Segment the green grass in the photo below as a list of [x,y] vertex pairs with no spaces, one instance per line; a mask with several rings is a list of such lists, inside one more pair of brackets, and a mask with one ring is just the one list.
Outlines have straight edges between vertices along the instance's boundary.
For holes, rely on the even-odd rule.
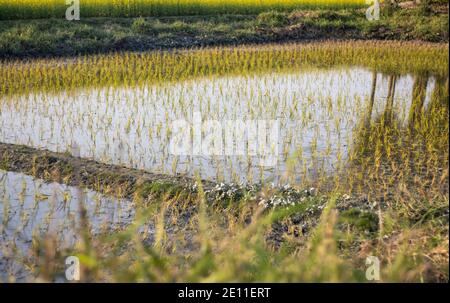
[[[418,226],[408,221],[408,217],[399,218],[401,208],[371,212],[370,217],[377,226],[380,221],[387,226],[389,221],[389,230],[376,228],[367,233],[366,220],[368,215],[359,217],[354,211],[351,216],[356,222],[357,228],[353,228],[353,221],[348,223],[348,213],[338,211],[343,199],[336,193],[329,196],[313,197],[291,208],[282,208],[260,212],[254,204],[246,202],[238,212],[251,216],[251,222],[244,220],[245,216],[239,217],[230,216],[230,211],[212,207],[206,204],[201,195],[192,201],[198,210],[186,227],[180,229],[177,236],[165,234],[166,224],[174,224],[178,215],[170,211],[180,202],[168,199],[160,205],[140,209],[135,223],[117,234],[83,238],[76,250],[57,252],[56,257],[46,257],[51,253],[43,247],[51,238],[35,242],[35,250],[42,252],[36,256],[40,266],[36,268],[35,275],[42,281],[51,281],[64,269],[61,265],[66,255],[77,255],[80,259],[82,268],[81,277],[84,282],[104,281],[111,282],[321,282],[371,282],[365,279],[365,256],[379,256],[381,263],[381,282],[448,282],[448,224],[437,219],[428,219]],[[279,249],[267,248],[266,238],[275,224],[290,221],[293,215],[302,215],[315,218],[316,222],[308,234],[296,238],[287,232],[283,235],[284,241]],[[156,219],[157,230],[153,245],[146,245],[145,236],[138,233],[138,227],[150,218]],[[195,249],[188,252],[183,252],[184,233],[193,229],[197,231],[192,244]],[[311,215],[310,210],[321,206],[324,210]],[[163,218],[168,215],[175,221],[165,224]],[[441,202],[448,210],[448,200]],[[51,268],[53,271],[43,271],[38,268]],[[285,225],[294,229],[296,225]]]
[[161,18],[89,18],[76,22],[53,19],[48,20],[0,21],[0,58],[22,58],[71,56],[119,51],[139,51],[223,45],[333,39],[418,40],[432,42],[448,42],[448,14],[435,14],[428,16],[422,15],[418,9],[396,11],[389,17],[382,15],[382,20],[368,23],[363,10],[311,11],[295,11],[290,13],[266,12],[256,16],[229,15],[219,16],[204,16]]

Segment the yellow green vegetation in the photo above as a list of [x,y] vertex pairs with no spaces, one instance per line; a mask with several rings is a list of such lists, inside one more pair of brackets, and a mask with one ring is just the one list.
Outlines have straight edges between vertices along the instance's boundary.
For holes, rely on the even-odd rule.
[[79,57],[72,59],[60,59],[52,60],[42,59],[27,61],[0,61],[0,94],[11,94],[24,93],[34,90],[52,91],[61,90],[69,90],[80,87],[97,86],[115,86],[149,84],[203,77],[227,75],[244,75],[252,73],[279,72],[311,67],[361,66],[387,73],[401,74],[410,73],[429,73],[445,77],[448,73],[448,45],[407,42],[328,42],[321,43],[250,46],[226,48],[208,48],[189,51],[185,50],[141,53],[120,53]]
[[[166,16],[220,14],[254,14],[262,11],[275,9],[280,10],[286,10],[298,8],[341,8],[360,7],[365,5],[365,1],[361,0],[115,0],[111,1],[107,0],[80,0],[80,12],[82,17],[99,17],[103,16],[116,17],[145,16]],[[0,19],[16,19],[39,18],[47,18],[52,17],[63,18],[68,7],[65,0],[0,0]]]
[[[366,258],[371,255],[380,259],[381,282],[409,282],[448,281],[449,197],[448,191],[449,159],[448,45],[419,43],[349,42],[322,43],[235,47],[148,53],[122,53],[67,59],[2,62],[0,66],[0,87],[3,100],[12,104],[13,114],[25,107],[25,113],[34,113],[35,103],[26,104],[26,99],[16,98],[18,94],[49,92],[96,86],[130,87],[138,90],[148,84],[159,84],[194,78],[209,80],[226,75],[245,77],[270,73],[273,77],[262,81],[268,84],[295,70],[337,67],[363,67],[369,77],[371,92],[367,98],[355,101],[351,112],[340,113],[347,98],[345,86],[339,92],[344,96],[328,98],[318,92],[298,108],[320,104],[329,115],[328,127],[345,128],[344,121],[357,120],[349,144],[334,137],[329,137],[327,144],[348,149],[348,159],[337,162],[340,168],[332,175],[321,171],[309,174],[311,167],[305,167],[306,177],[296,184],[275,189],[265,185],[255,189],[220,186],[215,190],[203,188],[199,177],[195,186],[182,187],[166,182],[139,185],[132,200],[136,213],[133,223],[120,229],[115,233],[91,234],[85,210],[80,211],[82,225],[80,243],[69,251],[56,248],[55,236],[32,239],[33,254],[20,260],[41,280],[50,281],[63,271],[64,256],[77,255],[82,263],[82,279],[86,281],[193,282],[287,282],[324,281],[366,282]],[[262,99],[254,109],[265,109],[264,113],[276,116],[275,100],[282,112],[310,128],[320,122],[314,114],[297,115],[300,111],[281,93],[272,98]],[[286,181],[303,173],[295,167],[301,151],[290,154],[287,162]],[[136,102],[141,111],[153,101],[144,98],[144,103],[122,94],[121,99],[128,109]],[[165,105],[170,108],[190,108],[184,98],[172,98]],[[36,175],[48,179],[57,174],[55,170],[37,165]],[[94,128],[94,116],[84,115],[82,122]],[[148,127],[131,132],[133,137],[149,131]],[[319,133],[311,138],[312,144],[297,149],[313,147]],[[286,202],[276,204],[271,199],[274,195]],[[407,101],[399,87],[409,92]],[[7,167],[13,167],[14,161],[12,154]],[[316,73],[312,79],[317,82],[321,74]],[[64,174],[77,173],[75,167]],[[170,118],[169,112],[160,115]],[[383,94],[377,94],[381,85]],[[47,102],[44,96],[38,101]]]

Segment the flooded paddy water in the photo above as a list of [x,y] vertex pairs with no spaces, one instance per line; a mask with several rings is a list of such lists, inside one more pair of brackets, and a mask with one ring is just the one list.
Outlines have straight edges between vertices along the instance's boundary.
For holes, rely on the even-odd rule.
[[[37,93],[19,97],[3,98],[0,103],[0,142],[23,145],[94,159],[101,162],[140,169],[155,173],[193,175],[198,170],[201,178],[219,182],[251,183],[260,181],[282,183],[287,170],[287,162],[293,158],[296,166],[289,168],[295,172],[288,181],[294,184],[311,175],[323,172],[333,173],[345,166],[354,141],[353,132],[367,116],[373,93],[372,117],[378,117],[386,107],[389,93],[389,76],[359,68],[326,69],[284,74],[272,74],[242,77],[223,77],[215,79],[202,79],[171,84],[133,88],[114,88],[82,89],[74,92],[53,94]],[[261,166],[256,155],[174,155],[170,150],[174,121],[184,120],[192,124],[194,113],[199,113],[203,120],[232,121],[265,120],[278,121],[276,147],[272,152],[276,158],[272,166]],[[410,75],[398,77],[393,98],[394,111],[401,124],[407,124],[412,103],[414,77]],[[425,93],[424,107],[428,106],[435,83],[430,77]],[[375,76],[378,83],[374,91],[372,86]],[[244,145],[249,146],[248,138],[244,138]]]
[[[17,261],[26,260],[34,255],[30,252],[38,249],[37,243],[39,239],[51,236],[56,240],[57,250],[72,249],[79,240],[80,232],[88,221],[88,227],[94,235],[119,230],[134,220],[134,207],[132,203],[126,200],[108,197],[92,191],[55,183],[48,183],[20,173],[8,172],[0,170],[0,215],[1,219],[0,230],[0,280],[6,280],[10,277],[14,277],[20,281],[28,276],[27,268]],[[86,211],[86,218],[80,218],[81,210]]]
[[[285,70],[270,67],[263,71],[211,75],[200,77],[182,77],[177,81],[134,81],[123,74],[114,86],[109,80],[101,85],[87,85],[86,79],[99,82],[108,67],[103,67],[91,78],[76,74],[78,66],[74,68],[72,87],[66,91],[61,83],[73,77],[64,69],[59,80],[56,70],[65,64],[47,62],[50,76],[55,73],[57,81],[46,75],[34,79],[22,64],[15,75],[8,71],[0,73],[18,81],[0,80],[0,143],[26,146],[156,174],[198,177],[208,181],[249,185],[257,183],[271,183],[279,187],[301,187],[317,180],[332,179],[338,175],[351,175],[350,169],[358,168],[355,180],[377,180],[380,167],[389,167],[389,176],[403,176],[399,167],[422,183],[422,178],[433,179],[427,186],[433,187],[439,178],[427,177],[436,170],[441,173],[448,161],[448,152],[443,149],[448,143],[448,79],[448,70],[440,73],[404,68],[404,62],[390,69],[359,64],[342,64],[330,67],[313,61],[308,67]],[[80,210],[85,209],[92,234],[110,233],[130,225],[135,218],[135,201],[104,195],[91,190],[57,183],[47,183],[35,177],[7,170],[0,171],[0,279],[27,279],[27,268],[17,260],[27,256],[37,239],[52,235],[56,240],[58,249],[73,249],[80,240],[80,232],[83,222]],[[193,125],[196,114],[204,121],[276,121],[277,131],[264,133],[265,150],[257,150],[276,159],[271,165],[260,165],[260,154],[248,152],[252,140],[245,135],[242,142],[244,153],[219,153],[212,155],[201,153],[174,154],[171,145],[176,121],[186,121],[186,125]],[[279,57],[269,49],[262,59],[243,56],[244,62],[268,62],[269,67]],[[127,67],[138,77],[146,74],[139,70],[139,57]],[[25,80],[23,90],[11,92],[11,88],[17,87],[21,72]],[[195,132],[188,130],[182,140],[194,142]],[[218,141],[227,142],[225,123]],[[58,89],[48,89],[48,83],[58,83]],[[354,180],[349,178],[339,186],[347,186]],[[156,66],[150,66],[146,73],[156,72]],[[393,177],[389,186],[398,186]],[[208,130],[202,129],[200,134],[205,135]],[[35,65],[29,69],[40,70]],[[156,65],[164,66],[163,60]],[[165,71],[157,70],[158,76]]]

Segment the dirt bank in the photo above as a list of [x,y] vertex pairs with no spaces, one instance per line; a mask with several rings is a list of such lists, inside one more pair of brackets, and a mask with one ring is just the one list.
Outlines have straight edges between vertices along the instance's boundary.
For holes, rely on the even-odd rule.
[[[62,183],[72,186],[81,186],[107,194],[118,195],[125,198],[132,198],[137,191],[146,187],[164,186],[168,190],[173,186],[174,188],[183,187],[187,187],[196,182],[189,178],[182,176],[171,176],[159,174],[154,174],[139,170],[118,166],[101,163],[92,160],[75,157],[68,154],[58,153],[23,146],[0,143],[0,169],[10,171],[23,173],[46,181]],[[215,184],[205,181],[203,183],[206,190],[210,188]]]

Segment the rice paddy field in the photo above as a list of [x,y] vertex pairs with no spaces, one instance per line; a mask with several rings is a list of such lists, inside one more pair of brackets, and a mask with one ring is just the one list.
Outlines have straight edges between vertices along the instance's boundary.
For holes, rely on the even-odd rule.
[[[0,68],[0,280],[12,282],[35,281],[64,281],[64,258],[71,254],[80,258],[82,282],[365,282],[366,258],[373,255],[381,260],[381,282],[448,282],[448,225],[449,221],[448,164],[449,107],[448,98],[448,45],[411,42],[351,41],[228,47],[140,53],[127,52],[56,59],[1,60]],[[269,165],[261,165],[259,153],[177,154],[170,150],[177,120],[194,124],[197,114],[202,120],[227,121],[278,121],[277,133],[268,133],[270,144],[259,144],[259,152],[276,160]],[[208,9],[220,9],[225,1],[211,1]],[[246,149],[254,143],[245,135],[241,142]],[[227,140],[224,132],[215,135],[221,143]],[[195,134],[188,131],[183,140],[194,140]],[[137,1],[140,7],[157,1]]]
[[[216,14],[256,14],[264,11],[273,10],[290,10],[298,8],[307,9],[340,8],[352,8],[365,6],[365,0],[116,0],[112,1],[104,0],[80,0],[80,12],[82,17],[128,17],[151,16],[207,15]],[[65,0],[0,0],[0,20],[17,19],[50,18],[50,17],[63,18],[69,5],[67,5]]]
[[[81,20],[70,22],[65,19],[68,3],[64,0],[0,0],[0,282],[71,282],[66,270],[69,255],[79,261],[79,282],[449,282],[449,87],[448,4],[442,0],[382,3],[380,20],[368,22],[364,13],[370,4],[361,0],[79,0]],[[378,260],[377,275],[367,274],[370,261]]]

